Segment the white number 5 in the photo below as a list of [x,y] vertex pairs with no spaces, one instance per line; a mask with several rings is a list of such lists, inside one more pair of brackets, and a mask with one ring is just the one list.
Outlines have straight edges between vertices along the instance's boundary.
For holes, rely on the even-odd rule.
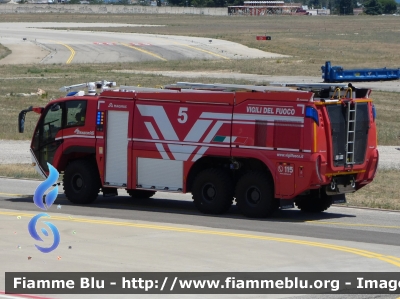
[[[188,115],[187,114],[188,108],[186,107],[180,107],[178,114],[179,118],[178,116],[178,122],[183,124],[184,122],[185,124],[188,118]],[[181,117],[183,118],[180,118]]]

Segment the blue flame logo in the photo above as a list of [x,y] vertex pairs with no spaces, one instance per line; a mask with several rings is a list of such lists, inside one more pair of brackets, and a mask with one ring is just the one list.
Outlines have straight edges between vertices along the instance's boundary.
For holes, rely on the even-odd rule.
[[[35,205],[39,208],[43,210],[49,209],[56,199],[58,194],[58,187],[57,182],[59,177],[59,173],[51,164],[47,163],[50,172],[48,178],[38,186],[34,194],[33,201]],[[50,247],[42,247],[35,244],[36,248],[40,251],[44,253],[48,253],[52,251],[57,248],[60,242],[60,235],[58,230],[55,225],[49,222],[45,221],[43,223],[47,225],[50,229],[52,233],[54,238],[53,243]],[[39,213],[31,219],[28,225],[28,230],[32,238],[36,239],[35,240],[43,242],[43,239],[39,235],[36,229],[36,225],[38,221],[41,217],[51,217],[46,213]],[[44,236],[48,237],[49,235],[48,231],[44,227],[41,230]],[[45,195],[45,191],[54,185],[55,183],[55,187]],[[43,197],[46,199],[43,202]]]

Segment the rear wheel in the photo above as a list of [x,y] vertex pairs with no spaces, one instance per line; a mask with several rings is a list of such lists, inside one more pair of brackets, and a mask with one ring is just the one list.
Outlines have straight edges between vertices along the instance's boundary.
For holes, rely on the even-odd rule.
[[151,197],[156,193],[155,191],[141,190],[132,189],[128,189],[127,191],[129,195],[133,198],[138,199],[147,199]]
[[237,205],[242,214],[248,217],[252,217],[263,218],[271,215],[277,208],[277,200],[274,198],[273,185],[269,176],[263,172],[257,171],[251,171],[242,176],[237,183],[235,194]]
[[87,204],[93,202],[97,198],[101,185],[100,179],[97,167],[97,165],[89,160],[85,160],[81,159],[72,162],[68,164],[64,172],[63,183],[64,192],[69,201],[76,204]]
[[327,195],[324,191],[316,190],[311,190],[311,193],[308,195],[299,196],[295,201],[296,206],[303,212],[315,213],[319,213],[324,211],[326,210],[331,206],[332,202],[332,197]]
[[222,169],[211,168],[202,171],[195,178],[192,190],[192,196],[195,205],[202,213],[219,214],[226,212],[232,204],[233,200],[233,182],[228,172]]

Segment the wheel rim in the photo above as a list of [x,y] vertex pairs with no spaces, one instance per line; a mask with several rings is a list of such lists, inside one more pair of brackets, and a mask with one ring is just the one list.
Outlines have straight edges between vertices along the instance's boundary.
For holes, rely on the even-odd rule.
[[81,175],[79,174],[75,174],[72,179],[72,187],[75,192],[77,192],[81,191],[84,185],[84,181]]
[[207,201],[212,201],[215,199],[216,195],[217,194],[216,189],[214,185],[210,183],[208,183],[204,185],[202,189],[202,197]]
[[249,205],[253,206],[257,206],[258,204],[261,200],[261,192],[258,187],[252,186],[246,190],[245,198]]

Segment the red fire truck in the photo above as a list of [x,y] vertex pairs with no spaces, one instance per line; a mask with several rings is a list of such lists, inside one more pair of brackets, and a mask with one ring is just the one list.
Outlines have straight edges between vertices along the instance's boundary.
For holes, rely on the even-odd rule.
[[[31,150],[33,165],[45,178],[48,173],[47,163],[52,164],[63,176],[64,191],[70,201],[77,204],[88,204],[96,199],[100,190],[106,195],[117,194],[117,188],[125,189],[134,198],[150,198],[157,191],[192,193],[195,206],[203,213],[219,214],[227,211],[235,200],[240,212],[249,217],[267,217],[279,208],[297,207],[306,212],[322,212],[332,204],[345,202],[345,194],[358,190],[373,180],[378,164],[376,113],[370,96],[370,90],[343,84],[288,84],[264,86],[220,84],[178,83],[166,86],[162,89],[123,86],[114,90],[106,81],[97,84],[101,92],[91,91],[85,96],[82,91],[51,101],[43,108],[28,108],[19,114],[19,131],[23,132],[25,114],[31,110],[41,114],[32,138]],[[63,88],[67,91],[81,85]]]

